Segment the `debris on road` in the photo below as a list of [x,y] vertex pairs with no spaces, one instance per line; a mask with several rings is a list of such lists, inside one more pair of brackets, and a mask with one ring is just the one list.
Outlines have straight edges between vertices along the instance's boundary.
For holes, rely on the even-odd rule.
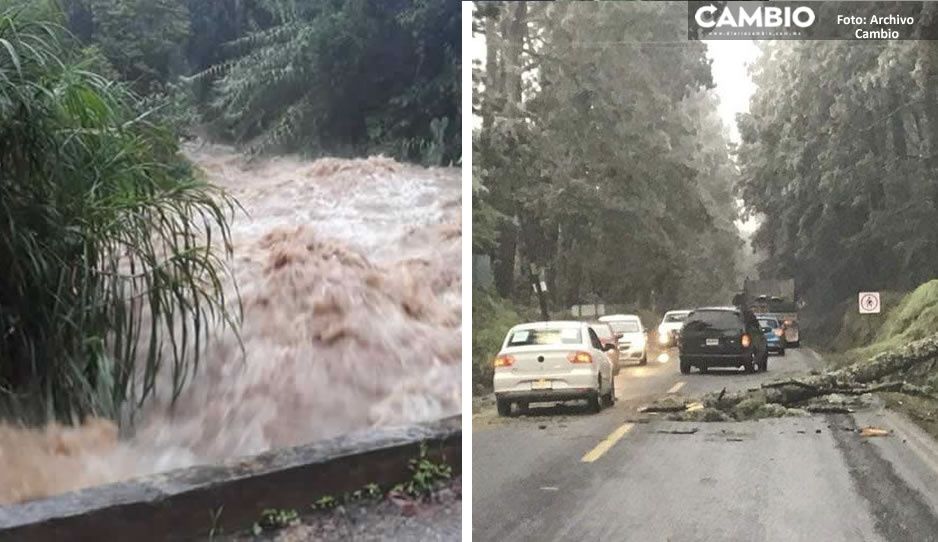
[[640,412],[668,412],[667,419],[677,421],[708,421],[743,420],[789,416],[804,416],[810,413],[829,413],[846,414],[867,406],[872,402],[872,394],[879,392],[895,392],[938,400],[931,386],[924,386],[905,381],[909,376],[938,364],[938,334],[877,355],[866,361],[856,362],[841,369],[765,383],[758,389],[728,393],[725,388],[719,392],[706,394],[698,401],[677,401],[670,397],[643,407]]
[[815,406],[809,406],[805,409],[811,413],[826,413],[847,414],[855,412],[850,408],[842,406],[831,406],[817,405]]
[[859,432],[860,436],[865,437],[872,437],[887,436],[891,434],[891,431],[871,426],[860,428]]
[[650,405],[643,406],[638,409],[638,412],[642,413],[663,412],[676,412],[685,411],[688,407],[689,404],[684,401],[668,396]]
[[689,434],[694,434],[698,432],[698,428],[694,427],[693,428],[683,429],[669,429],[671,430],[660,429],[656,431],[657,433],[668,434],[678,434],[682,435]]

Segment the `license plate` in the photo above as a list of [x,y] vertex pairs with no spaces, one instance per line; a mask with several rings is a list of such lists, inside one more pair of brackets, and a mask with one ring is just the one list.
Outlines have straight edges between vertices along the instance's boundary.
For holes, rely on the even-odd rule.
[[537,390],[552,389],[552,382],[548,380],[540,380],[532,383],[531,388],[533,390]]
[[706,345],[709,346],[718,346],[719,344],[719,339],[713,338],[711,339],[706,339]]

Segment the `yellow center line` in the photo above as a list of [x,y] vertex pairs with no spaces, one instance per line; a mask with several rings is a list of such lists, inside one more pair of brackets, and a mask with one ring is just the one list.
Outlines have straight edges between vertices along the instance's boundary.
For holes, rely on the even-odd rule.
[[585,454],[581,461],[589,463],[594,462],[615,445],[625,434],[631,430],[634,424],[630,423],[625,423],[614,431],[594,448]]
[[675,393],[681,389],[685,384],[686,383],[682,381],[677,383],[668,390],[667,393]]

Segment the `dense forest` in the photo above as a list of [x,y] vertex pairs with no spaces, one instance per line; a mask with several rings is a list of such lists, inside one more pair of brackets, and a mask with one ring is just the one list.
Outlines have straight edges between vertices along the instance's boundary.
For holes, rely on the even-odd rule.
[[203,180],[180,152],[180,138],[199,137],[233,144],[248,153],[356,156],[380,153],[432,166],[460,162],[460,5],[456,0],[318,0],[0,0],[0,416],[38,422],[52,418],[70,421],[92,414],[114,417],[126,406],[137,406],[154,392],[158,372],[169,371],[174,395],[178,394],[199,364],[199,346],[215,323],[237,326],[239,317],[224,294],[225,259],[232,252],[228,228],[239,204]]
[[675,304],[726,303],[737,283],[736,265],[742,244],[733,222],[738,214],[732,192],[739,176],[720,120],[704,43],[687,41],[682,5],[617,3],[587,4],[518,2],[480,4],[475,11],[472,30],[485,41],[485,58],[473,66],[474,111],[479,121],[473,135],[473,251],[491,256],[495,289],[502,298],[525,299],[532,290],[525,273],[531,263],[544,270],[553,310],[562,310],[576,303],[599,301],[661,311]]
[[[738,119],[742,141],[738,155],[743,177],[738,191],[748,211],[762,218],[753,243],[766,257],[760,267],[762,274],[795,277],[808,311],[818,313],[865,290],[910,290],[934,277],[938,256],[938,95],[938,46],[932,41],[844,42],[828,41],[806,42],[767,42],[753,76],[757,86],[749,113]],[[925,3],[919,16],[925,33],[938,23],[934,6]]]
[[[459,3],[454,0],[401,0],[380,2],[372,0],[215,0],[59,0],[67,29],[81,46],[105,60],[96,66],[101,73],[128,83],[137,94],[145,96],[182,130],[208,129],[213,137],[229,140],[255,152],[296,151],[314,155],[356,155],[380,152],[409,160],[435,164],[458,162],[460,154],[459,74],[460,70]],[[54,2],[49,3],[49,13],[58,10]]]

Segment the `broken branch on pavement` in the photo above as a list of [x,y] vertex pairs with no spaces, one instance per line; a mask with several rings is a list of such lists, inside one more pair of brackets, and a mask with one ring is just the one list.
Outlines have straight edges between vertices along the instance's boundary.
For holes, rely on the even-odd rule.
[[668,414],[668,419],[694,421],[718,421],[805,415],[812,413],[852,413],[851,406],[863,405],[865,399],[878,392],[895,392],[938,400],[932,388],[908,381],[931,373],[938,364],[938,334],[912,343],[904,347],[877,355],[868,360],[857,362],[838,370],[761,384],[760,388],[744,391],[727,393],[725,387],[721,392],[707,394],[697,402],[668,397],[642,408],[640,412],[656,412]]

